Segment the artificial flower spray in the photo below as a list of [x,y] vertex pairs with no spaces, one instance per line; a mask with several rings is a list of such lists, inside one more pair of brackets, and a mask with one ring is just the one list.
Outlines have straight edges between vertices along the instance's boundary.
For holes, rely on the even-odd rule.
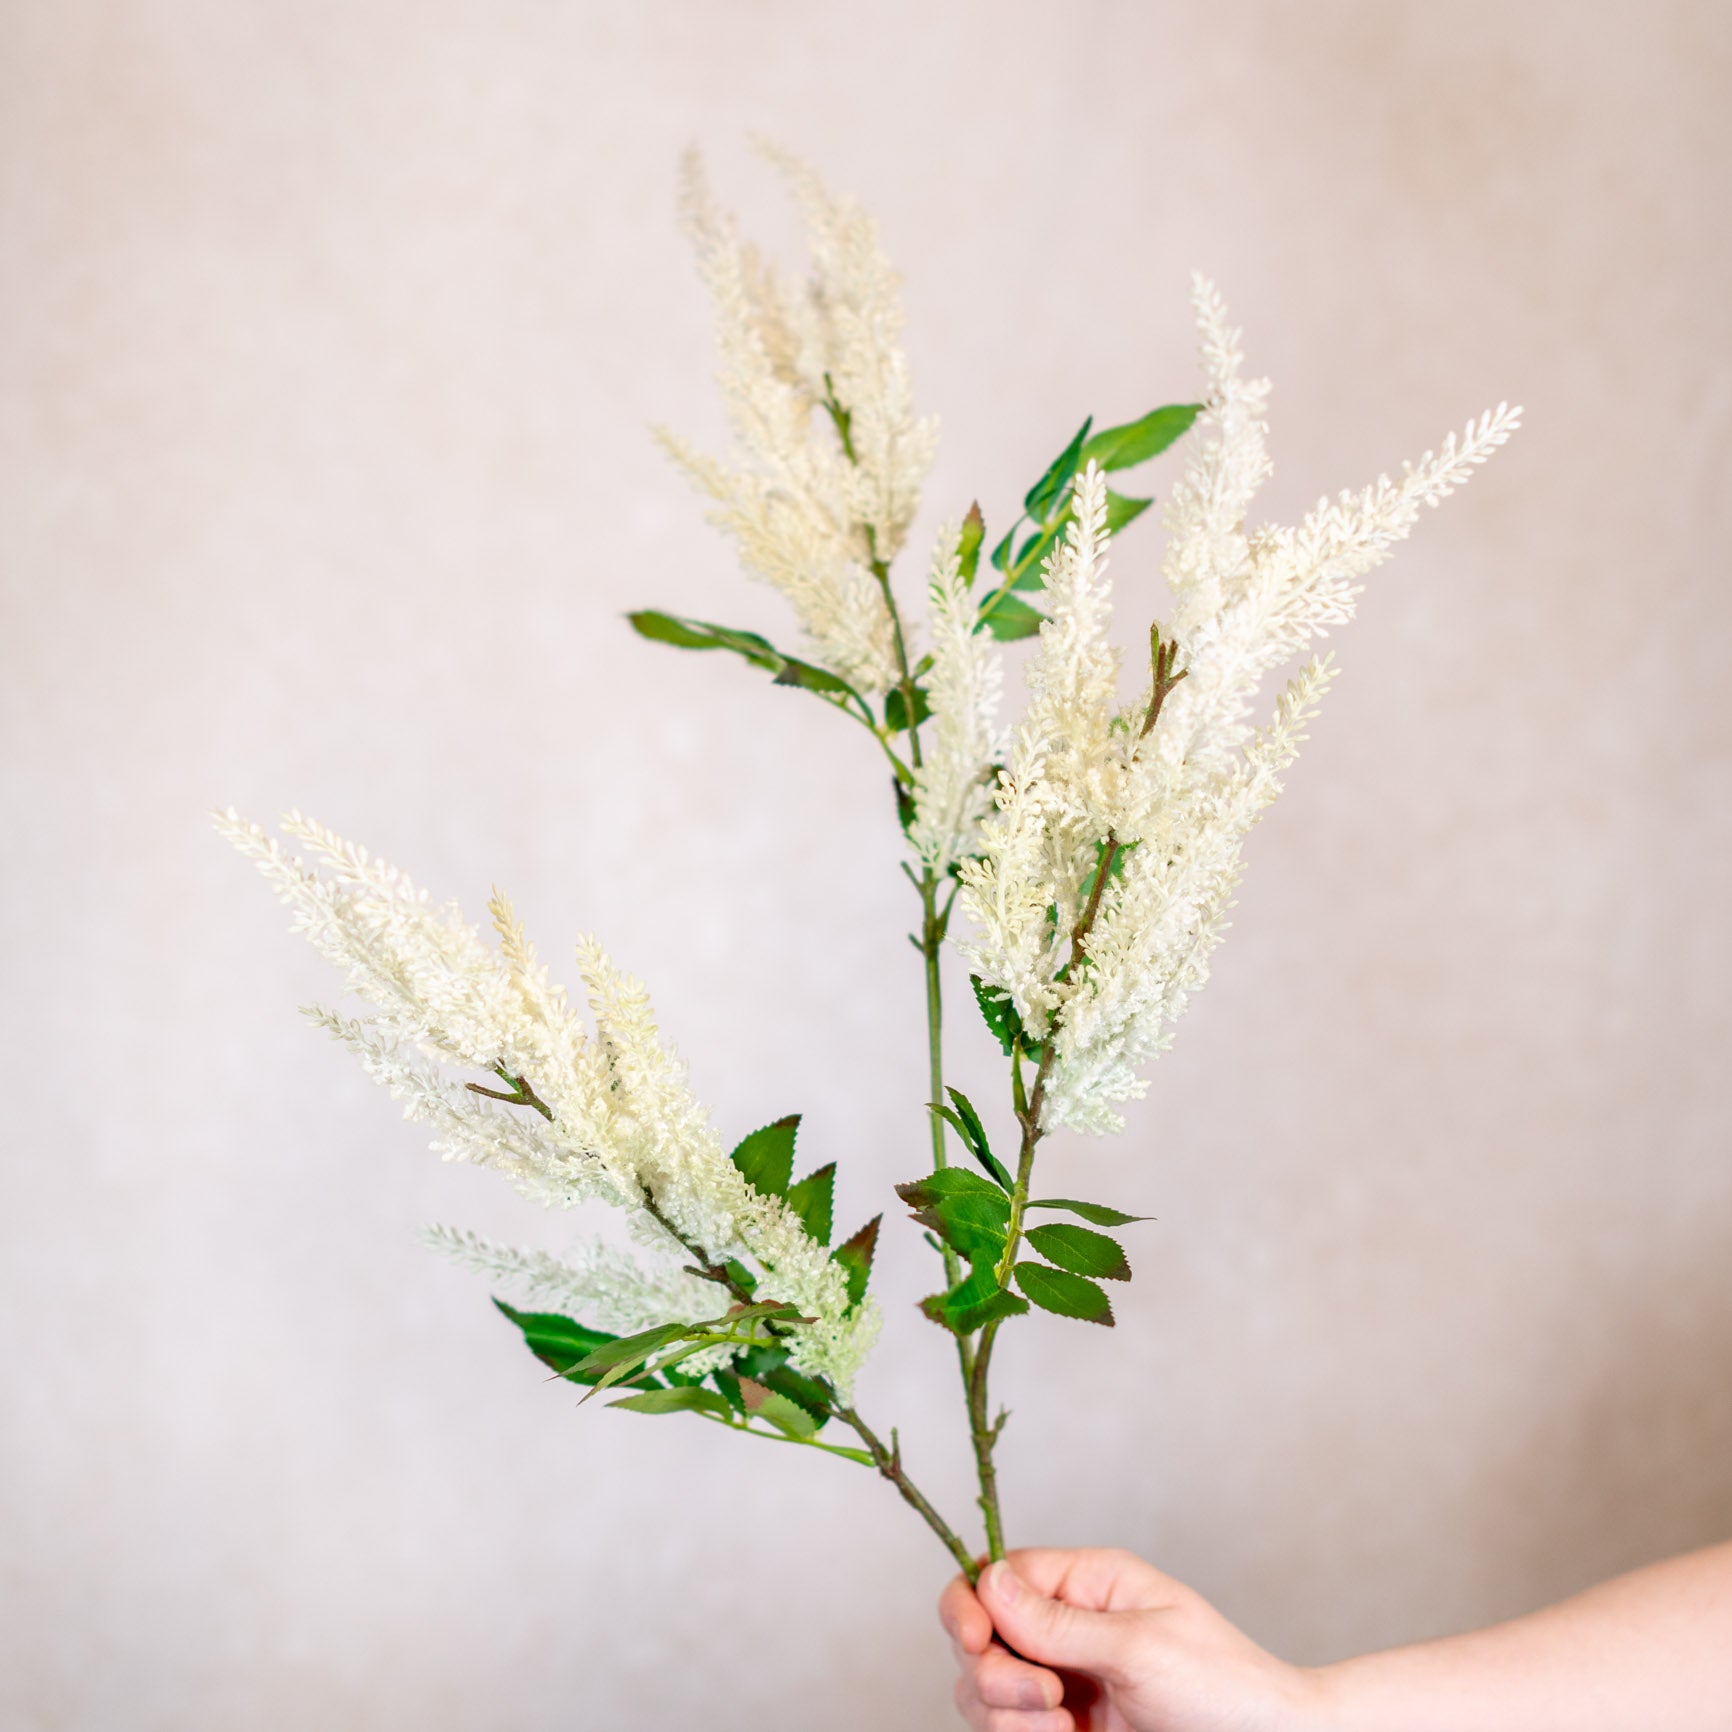
[[[1266,382],[1244,379],[1239,337],[1209,282],[1194,283],[1204,391],[1118,427],[1082,425],[1027,492],[1020,518],[991,538],[976,504],[936,538],[918,627],[893,578],[935,449],[936,422],[915,415],[896,277],[866,213],[785,152],[765,149],[796,199],[811,251],[805,281],[788,284],[714,204],[695,159],[685,164],[681,209],[715,308],[721,384],[737,449],[717,460],[664,430],[657,438],[704,495],[747,572],[785,595],[799,632],[794,654],[753,633],[648,609],[630,617],[646,639],[735,656],[870,732],[888,767],[918,921],[921,976],[908,1008],[928,1021],[928,1067],[906,1085],[930,1110],[930,1140],[893,1193],[936,1250],[934,1293],[894,1331],[903,1353],[949,1335],[989,1556],[1005,1550],[994,1460],[1006,1419],[992,1408],[990,1374],[1002,1330],[1033,1307],[1093,1325],[1113,1325],[1109,1285],[1132,1277],[1120,1232],[1136,1218],[1108,1203],[1041,1195],[1039,1147],[1055,1131],[1110,1135],[1211,967],[1252,825],[1276,796],[1332,678],[1315,641],[1351,618],[1362,577],[1510,435],[1518,413],[1500,406],[1391,479],[1322,502],[1296,527],[1246,525],[1266,475]],[[746,1437],[825,1452],[887,1478],[972,1578],[978,1545],[920,1492],[892,1425],[859,1411],[853,1387],[883,1323],[869,1284],[882,1215],[843,1233],[833,1219],[834,1163],[796,1160],[798,1115],[777,1118],[727,1146],[659,1031],[646,992],[588,937],[577,944],[581,1013],[537,957],[502,894],[484,931],[358,847],[295,814],[277,838],[228,811],[217,822],[293,909],[294,927],[339,968],[359,1013],[310,1012],[453,1158],[489,1167],[549,1208],[598,1201],[623,1212],[634,1252],[605,1241],[559,1257],[436,1228],[429,1239],[517,1300],[498,1307],[552,1371],[633,1415],[684,1415]],[[1146,626],[1147,655],[1127,672],[1110,640],[1109,552],[1153,500],[1110,483],[1174,447],[1182,465],[1161,509],[1171,618]],[[972,1101],[945,1083],[940,956],[949,944],[970,970],[972,1037],[998,1043],[1017,1135],[995,1150]],[[1006,645],[1025,638],[1021,714],[1003,717]]]

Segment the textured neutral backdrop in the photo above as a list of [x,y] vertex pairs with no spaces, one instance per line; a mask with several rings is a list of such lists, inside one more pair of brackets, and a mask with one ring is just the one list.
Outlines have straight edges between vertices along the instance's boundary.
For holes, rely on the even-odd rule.
[[[645,433],[653,419],[716,439],[707,311],[670,210],[678,150],[700,140],[725,198],[781,243],[791,232],[779,191],[742,142],[762,128],[866,197],[904,274],[918,395],[945,432],[916,545],[978,493],[993,523],[1085,412],[1117,420],[1195,389],[1186,273],[1214,273],[1274,381],[1272,517],[1371,478],[1502,396],[1528,405],[1519,439],[1372,581],[1338,693],[1251,856],[1236,932],[1123,1139],[1053,1148],[1054,1190],[1108,1195],[1152,1212],[1114,1333],[1038,1319],[1006,1338],[1004,1478],[1012,1537],[1131,1544],[1193,1582],[1277,1652],[1311,1660],[1498,1617],[1732,1527],[1731,712],[1727,706],[1731,15],[1722,4],[583,4],[576,0],[5,0],[0,78],[0,527],[5,1139],[0,1186],[0,1725],[146,1732],[946,1726],[949,1659],[929,1611],[946,1563],[923,1529],[863,1472],[574,1404],[544,1382],[473,1283],[414,1242],[438,1218],[557,1245],[562,1231],[481,1174],[445,1167],[292,1008],[331,984],[203,816],[212,803],[308,809],[476,907],[497,878],[553,953],[588,926],[648,982],[724,1132],[803,1108],[810,1148],[841,1160],[841,1217],[862,1218],[922,1161],[917,974],[880,764],[826,711],[741,669],[640,644],[618,616],[653,603],[788,634],[778,598],[745,582]],[[969,1490],[945,1344],[910,1308],[932,1272],[912,1229],[895,1229],[881,1258],[889,1327],[866,1392],[959,1519]],[[1158,608],[1158,532],[1139,524],[1116,566],[1128,607]],[[983,1034],[957,1014],[957,1076],[996,1090]]]

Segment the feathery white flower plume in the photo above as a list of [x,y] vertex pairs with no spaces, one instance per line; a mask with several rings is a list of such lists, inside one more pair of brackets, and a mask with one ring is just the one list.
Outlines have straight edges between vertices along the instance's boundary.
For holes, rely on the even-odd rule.
[[[345,986],[372,1006],[371,1015],[351,1019],[325,1009],[311,1012],[400,1103],[409,1118],[432,1126],[436,1151],[496,1169],[535,1201],[561,1208],[593,1197],[627,1210],[646,1242],[690,1258],[663,1220],[711,1265],[737,1257],[755,1269],[758,1298],[788,1302],[811,1322],[794,1326],[787,1342],[792,1363],[847,1390],[878,1329],[873,1301],[849,1308],[846,1276],[781,1198],[756,1191],[724,1152],[708,1116],[688,1089],[683,1064],[659,1037],[646,993],[587,937],[577,947],[596,1032],[588,1033],[536,958],[504,897],[496,891],[490,903],[498,947],[488,945],[455,905],[437,909],[402,873],[297,814],[285,819],[283,833],[306,846],[324,872],[309,867],[232,809],[217,816],[217,829],[256,863],[294,913],[293,927],[345,972]],[[486,1085],[450,1075],[447,1069],[487,1074]],[[718,1287],[702,1317],[725,1309]]]
[[811,168],[787,153],[760,143],[759,149],[787,178],[807,230],[813,274],[803,297],[788,296],[773,269],[739,234],[732,219],[714,204],[695,151],[683,161],[681,208],[715,312],[722,392],[743,463],[733,467],[705,456],[665,429],[656,437],[697,486],[717,503],[712,520],[736,540],[745,569],[783,592],[794,607],[816,659],[864,692],[882,692],[897,679],[892,622],[871,566],[891,561],[904,542],[935,447],[937,422],[913,415],[907,361],[899,342],[902,319],[898,279],[879,247],[875,225],[854,199],[831,192]]
[[974,851],[981,821],[991,808],[994,768],[1007,746],[997,719],[1003,684],[1003,653],[990,633],[977,630],[978,601],[962,578],[960,566],[961,530],[946,528],[938,537],[928,589],[932,664],[926,683],[931,716],[922,766],[914,772],[914,817],[908,836],[917,856],[941,879],[953,863]]
[[979,933],[963,950],[984,980],[1008,993],[1031,1037],[1051,1045],[1042,1124],[1105,1132],[1121,1125],[1115,1105],[1147,1090],[1139,1068],[1164,1047],[1189,998],[1204,982],[1240,870],[1243,837],[1274,798],[1331,678],[1327,661],[1312,660],[1292,679],[1265,728],[1250,721],[1261,680],[1352,614],[1363,576],[1409,534],[1422,506],[1440,502],[1515,430],[1520,412],[1501,405],[1390,480],[1318,505],[1297,528],[1245,529],[1245,515],[1270,466],[1264,441],[1267,381],[1242,381],[1240,341],[1213,286],[1199,276],[1194,293],[1211,401],[1192,441],[1190,466],[1164,512],[1170,539],[1164,570],[1176,604],[1172,629],[1155,638],[1176,646],[1180,679],[1158,691],[1154,671],[1134,702],[1119,706],[1113,657],[1106,645],[1104,482],[1091,465],[1076,482],[1076,521],[1049,566],[1052,612],[1029,670],[1030,703],[982,835],[981,858],[963,863],[961,905]]

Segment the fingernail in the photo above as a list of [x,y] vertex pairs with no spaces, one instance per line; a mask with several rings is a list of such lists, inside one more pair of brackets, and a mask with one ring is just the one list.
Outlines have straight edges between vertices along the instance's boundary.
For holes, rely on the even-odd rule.
[[1039,1682],[1031,1679],[1023,1682],[1019,1688],[1019,1706],[1033,1710],[1042,1710],[1048,1706],[1045,1690]]
[[1022,1583],[1007,1562],[1000,1561],[993,1564],[988,1572],[991,1590],[994,1596],[1006,1602],[1015,1602],[1022,1595]]

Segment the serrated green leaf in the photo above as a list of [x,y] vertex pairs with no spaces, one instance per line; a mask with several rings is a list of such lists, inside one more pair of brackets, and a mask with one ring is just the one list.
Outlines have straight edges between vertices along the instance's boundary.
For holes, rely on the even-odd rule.
[[932,1230],[971,1264],[996,1263],[1003,1255],[1006,1242],[1005,1220],[991,1199],[967,1196],[939,1197],[926,1206],[914,1211],[914,1219]]
[[978,1268],[946,1293],[934,1294],[921,1302],[921,1309],[928,1318],[954,1333],[961,1335],[971,1334],[993,1320],[1027,1312],[1027,1302],[999,1286],[991,1268]]
[[1054,1209],[1068,1211],[1099,1226],[1119,1226],[1154,1219],[1131,1214],[1106,1206],[1073,1199],[1031,1199],[1025,1206],[1030,1209]]
[[972,586],[978,570],[978,562],[984,536],[984,521],[978,501],[972,504],[961,525],[959,538],[958,557],[959,572],[965,588]]
[[610,1402],[609,1407],[643,1413],[658,1414],[687,1411],[702,1412],[730,1422],[732,1409],[723,1394],[693,1384],[633,1394]]
[[600,1344],[575,1365],[574,1370],[580,1374],[603,1373],[622,1365],[640,1364],[659,1350],[686,1335],[692,1326],[675,1323],[660,1326],[625,1337],[611,1339]]
[[1109,489],[1107,493],[1105,521],[1107,532],[1115,536],[1136,519],[1153,504],[1153,498],[1121,495]]
[[1037,635],[1045,621],[1045,616],[1012,593],[1005,591],[997,594],[989,609],[983,607],[980,625],[1001,642],[1015,641]]
[[[892,687],[885,695],[885,725],[893,733],[906,732],[906,705],[901,687]],[[917,684],[914,688],[916,725],[924,723],[932,714],[928,692]]]
[[791,1177],[795,1142],[801,1115],[795,1114],[780,1119],[749,1134],[732,1151],[730,1159],[753,1188],[768,1195],[785,1198]]
[[875,1217],[831,1253],[832,1259],[842,1266],[846,1275],[850,1310],[858,1307],[866,1294],[882,1216]]
[[[743,1375],[799,1404],[812,1416],[820,1430],[831,1414],[828,1391],[816,1380],[787,1367],[787,1350],[781,1347],[759,1346],[738,1354],[733,1362],[735,1375]],[[722,1372],[715,1377],[719,1386],[722,1382]]]
[[1054,1223],[1036,1226],[1026,1231],[1027,1241],[1039,1254],[1060,1268],[1097,1279],[1130,1280],[1131,1269],[1122,1247],[1108,1235],[1068,1223]]
[[831,1162],[816,1170],[789,1188],[787,1198],[789,1206],[800,1219],[808,1237],[823,1246],[828,1246],[833,1226],[833,1193],[836,1164]]
[[1167,449],[1188,431],[1203,407],[1200,403],[1162,406],[1135,421],[1102,430],[1087,441],[1082,451],[1081,462],[1093,461],[1108,472],[1137,465]]
[[968,1170],[954,1167],[936,1169],[919,1180],[896,1186],[896,1194],[913,1209],[924,1208],[944,1198],[966,1196],[990,1205],[998,1217],[1008,1224],[1011,1204],[1008,1196],[996,1185]]
[[1002,987],[987,984],[977,975],[970,975],[970,981],[975,1000],[990,1031],[998,1041],[1004,1054],[1010,1056],[1017,1038],[1021,1037],[1024,1052],[1038,1059],[1041,1046],[1028,1037],[1011,996]]
[[1092,424],[1092,416],[1087,419],[1074,437],[1025,496],[1025,511],[1033,521],[1044,524],[1053,508],[1070,485],[1082,462],[1082,455]]
[[1027,1298],[1041,1308],[1059,1315],[1110,1326],[1114,1323],[1110,1301],[1102,1288],[1080,1275],[1030,1262],[1018,1262],[1013,1275]]
[[787,1435],[801,1438],[813,1436],[817,1429],[816,1421],[803,1407],[772,1389],[762,1397],[753,1411],[753,1416],[767,1420]]

